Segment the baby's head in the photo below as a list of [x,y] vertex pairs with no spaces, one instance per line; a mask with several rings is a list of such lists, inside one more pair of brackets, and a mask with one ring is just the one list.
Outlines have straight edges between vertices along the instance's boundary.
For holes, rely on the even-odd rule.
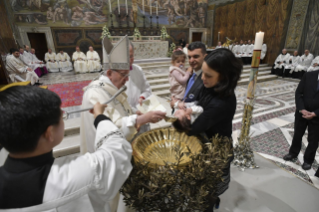
[[185,53],[181,50],[177,49],[179,50],[175,50],[172,55],[172,64],[173,66],[181,68],[181,69],[184,68],[186,59],[186,57]]
[[184,109],[178,109],[174,114],[174,116],[178,119],[173,123],[173,127],[178,131],[183,132],[187,132],[191,130],[191,116],[192,112],[191,108],[188,108]]

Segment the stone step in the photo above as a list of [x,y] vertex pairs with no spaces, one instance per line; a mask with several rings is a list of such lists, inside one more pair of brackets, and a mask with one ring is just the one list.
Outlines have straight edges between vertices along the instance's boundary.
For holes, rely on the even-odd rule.
[[165,88],[165,90],[170,88],[170,84],[166,84],[168,83],[164,84],[156,85],[151,86],[152,92],[159,90],[164,90]]
[[[271,71],[269,70],[265,70],[267,71],[258,72],[258,78],[259,76],[270,75],[271,73]],[[249,78],[250,77],[250,73],[248,72],[249,73],[245,73],[241,74],[241,75],[240,79]]]
[[63,140],[58,146],[54,147],[53,152],[54,157],[59,157],[76,153],[79,153],[80,151],[80,134],[74,134],[76,135],[65,136]]
[[157,63],[160,62],[170,62],[171,60],[171,58],[169,57],[165,57],[167,58],[158,58],[142,59],[138,59],[134,60],[134,63],[141,64]]

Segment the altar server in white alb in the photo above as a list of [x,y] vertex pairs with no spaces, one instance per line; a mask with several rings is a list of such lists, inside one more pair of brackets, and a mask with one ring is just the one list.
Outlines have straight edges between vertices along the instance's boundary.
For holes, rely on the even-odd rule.
[[59,63],[57,62],[56,55],[53,51],[52,53],[52,49],[49,48],[47,53],[45,55],[45,59],[48,71],[53,73],[58,72],[59,72]]
[[59,68],[61,72],[65,72],[72,71],[73,67],[72,68],[72,63],[71,63],[69,55],[65,52],[62,51],[64,50],[60,50],[60,51],[56,56],[56,60],[57,60],[59,64]]
[[299,63],[297,67],[296,67],[294,72],[292,76],[294,78],[299,78],[301,79],[303,75],[308,69],[311,65],[312,61],[313,61],[314,57],[309,51],[310,50],[305,50],[305,54],[300,57]]
[[13,82],[30,81],[32,85],[37,84],[38,84],[39,79],[37,75],[26,63],[21,60],[19,51],[17,49],[13,49],[12,52],[13,52],[11,56],[7,57],[6,68],[8,70],[10,79]]
[[90,45],[89,50],[86,55],[87,61],[87,66],[88,72],[92,73],[93,72],[99,72],[101,69],[101,65],[100,58],[97,52],[93,50],[93,47],[91,46]]
[[285,65],[289,63],[290,54],[289,53],[288,54],[286,49],[283,49],[281,54],[276,58],[274,65],[271,71],[272,74],[275,74],[279,76],[283,76],[283,72],[285,67]]
[[310,66],[307,70],[307,72],[315,71],[319,70],[319,56],[318,56],[314,59],[313,60]]
[[267,44],[264,43],[262,46],[261,57],[260,58],[263,63],[263,61],[266,55],[267,51]]
[[290,56],[289,61],[287,65],[285,65],[284,75],[283,76],[287,77],[291,77],[293,72],[294,72],[296,67],[297,67],[299,63],[300,57],[298,54],[298,51],[294,51],[294,52],[293,56]]
[[87,65],[87,61],[86,55],[82,52],[81,52],[79,47],[77,46],[75,51],[72,56],[72,60],[74,63],[74,69],[76,74],[81,73],[86,73],[88,72]]
[[[1,145],[10,153],[0,170],[0,211],[43,212],[112,212],[108,203],[117,193],[129,175],[132,169],[131,161],[132,151],[131,145],[108,116],[102,115],[106,106],[98,103],[94,106],[92,124],[96,129],[96,136],[92,141],[95,152],[86,154],[82,156],[67,156],[59,158],[53,158],[53,148],[62,142],[64,135],[64,123],[60,107],[61,101],[58,95],[51,91],[32,86],[14,86],[0,93],[0,129]],[[19,105],[19,107],[12,107],[12,105]]]
[[[82,103],[82,108],[92,107],[97,102],[101,102],[103,103],[107,101],[121,88],[122,88],[129,79],[130,70],[129,45],[129,41],[127,36],[124,36],[113,49],[113,45],[108,38],[104,38],[102,42],[103,54],[103,67],[105,69],[98,80],[92,82],[85,88]],[[134,114],[127,100],[127,96],[124,91],[109,104],[104,113],[107,116],[118,126],[125,137],[129,142],[134,136],[140,127],[147,123],[155,123],[161,120],[165,117],[166,113],[158,111],[153,111],[140,115]],[[96,131],[92,121],[94,120],[93,115],[88,112],[83,112],[81,115],[81,125],[80,129],[81,141],[81,153],[91,152],[95,152],[94,144],[91,139],[96,136]],[[111,202],[112,212],[116,211],[119,204],[119,195]],[[120,206],[123,210],[118,210],[119,212],[132,211],[122,202],[120,202]]]
[[250,64],[251,62],[253,52],[254,46],[254,40],[252,44],[251,41],[252,40],[248,40],[248,44],[246,45],[245,50],[242,55],[241,57],[242,57],[244,64]]

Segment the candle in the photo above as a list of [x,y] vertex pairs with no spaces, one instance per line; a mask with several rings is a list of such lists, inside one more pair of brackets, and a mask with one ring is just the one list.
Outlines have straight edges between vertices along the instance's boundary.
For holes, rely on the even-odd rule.
[[111,2],[111,0],[109,0],[109,9],[110,13],[112,13]]
[[120,14],[120,5],[119,0],[117,0],[118,4],[118,14]]
[[125,0],[126,8],[126,14],[128,14],[128,7],[127,0]]
[[144,4],[144,0],[142,0],[143,8],[143,13],[145,16],[145,9]]
[[150,15],[152,15],[152,1],[150,0]]
[[156,14],[158,17],[158,1],[156,1]]
[[256,32],[255,41],[254,50],[261,50],[262,48],[264,36],[264,32],[258,32],[257,34]]

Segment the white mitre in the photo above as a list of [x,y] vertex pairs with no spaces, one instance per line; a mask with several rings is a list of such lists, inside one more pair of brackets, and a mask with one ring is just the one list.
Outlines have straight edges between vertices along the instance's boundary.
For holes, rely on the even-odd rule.
[[129,46],[129,40],[127,36],[125,36],[121,38],[121,39],[113,48],[113,46],[110,40],[106,37],[102,40],[103,56],[103,70],[106,71],[110,69],[117,70],[130,70]]

